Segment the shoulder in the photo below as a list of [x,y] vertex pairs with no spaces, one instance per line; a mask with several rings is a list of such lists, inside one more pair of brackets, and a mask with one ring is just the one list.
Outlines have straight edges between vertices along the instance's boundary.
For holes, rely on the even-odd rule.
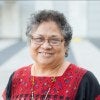
[[98,86],[99,86],[100,88],[99,83],[96,77],[93,73],[93,72],[90,71],[82,67],[80,67],[76,65],[72,64],[73,68],[77,71],[78,69],[79,73],[84,73],[84,74],[81,80],[80,84],[83,84],[81,83],[88,85],[89,85],[93,88],[92,86],[95,86],[93,85]]
[[21,72],[29,71],[31,67],[31,65],[27,65],[29,66],[23,66],[15,71],[15,73],[23,73]]
[[84,75],[80,83],[77,93],[76,97],[77,99],[75,100],[81,100],[81,98],[85,98],[87,100],[95,100],[98,95],[99,97],[100,93],[100,86],[98,81],[94,74],[90,71],[87,71]]
[[83,74],[84,75],[87,71],[85,68],[78,66],[74,64],[70,64],[69,67],[70,68],[72,72],[77,73]]
[[[100,89],[100,86],[99,83],[96,77],[91,71],[87,71],[83,78],[81,82],[81,84],[88,86],[88,87],[91,87],[92,89],[95,88],[96,89],[96,88],[99,88]],[[98,89],[97,90],[98,90]]]
[[87,71],[87,72],[84,76],[82,80],[81,84],[84,83],[82,84],[92,88],[93,89],[97,91],[98,90],[100,94],[100,86],[98,81],[96,77],[91,71]]
[[90,81],[91,82],[95,80],[96,82],[97,80],[97,79],[94,74],[90,71],[86,71],[88,72],[84,75],[84,79],[87,81]]
[[65,75],[69,74],[68,73],[74,76],[74,79],[78,81],[79,84],[80,82],[86,73],[88,71],[82,67],[80,67],[76,65],[71,63],[67,69],[66,68]]
[[13,79],[17,79],[22,77],[30,75],[31,67],[31,65],[27,65],[29,66],[24,66],[16,70],[13,75]]

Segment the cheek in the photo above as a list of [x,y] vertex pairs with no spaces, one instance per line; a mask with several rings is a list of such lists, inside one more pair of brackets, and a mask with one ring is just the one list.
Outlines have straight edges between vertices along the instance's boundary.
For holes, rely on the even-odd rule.
[[30,55],[33,56],[34,55],[34,51],[30,46],[29,51]]
[[30,45],[29,50],[31,55],[33,55],[33,56],[37,54],[39,46],[34,45]]
[[61,51],[61,55],[64,56],[65,56],[65,49],[64,47]]
[[60,56],[65,56],[65,51],[66,51],[65,47],[61,46],[63,47],[59,47],[57,50],[57,54]]

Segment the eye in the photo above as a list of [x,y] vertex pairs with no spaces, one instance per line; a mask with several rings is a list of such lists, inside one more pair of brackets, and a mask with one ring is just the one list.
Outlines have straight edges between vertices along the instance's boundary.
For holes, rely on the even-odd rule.
[[54,44],[61,42],[61,40],[57,38],[52,38],[54,39],[50,39],[50,42]]
[[44,40],[44,39],[40,37],[35,37],[37,38],[33,38],[33,41],[38,42],[43,42]]

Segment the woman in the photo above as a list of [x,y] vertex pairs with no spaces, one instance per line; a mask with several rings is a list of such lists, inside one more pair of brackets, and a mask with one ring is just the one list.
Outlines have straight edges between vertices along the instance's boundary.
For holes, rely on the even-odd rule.
[[29,47],[30,53],[35,63],[27,66],[25,66],[17,70],[12,74],[10,78],[7,86],[3,95],[3,97],[7,100],[100,100],[100,86],[97,80],[93,74],[85,69],[79,67],[69,62],[64,59],[68,54],[68,50],[69,44],[72,38],[72,32],[71,28],[63,14],[56,11],[50,10],[43,10],[39,12],[32,15],[30,21],[29,25],[27,26],[27,30],[26,34],[28,38],[29,43]]

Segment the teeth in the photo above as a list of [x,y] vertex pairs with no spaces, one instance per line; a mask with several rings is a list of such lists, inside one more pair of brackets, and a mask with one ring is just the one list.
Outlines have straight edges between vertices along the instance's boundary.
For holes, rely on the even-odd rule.
[[49,53],[44,53],[46,52],[42,53],[40,53],[44,56],[51,56],[51,54]]
[[51,55],[48,53],[43,53],[43,55]]

